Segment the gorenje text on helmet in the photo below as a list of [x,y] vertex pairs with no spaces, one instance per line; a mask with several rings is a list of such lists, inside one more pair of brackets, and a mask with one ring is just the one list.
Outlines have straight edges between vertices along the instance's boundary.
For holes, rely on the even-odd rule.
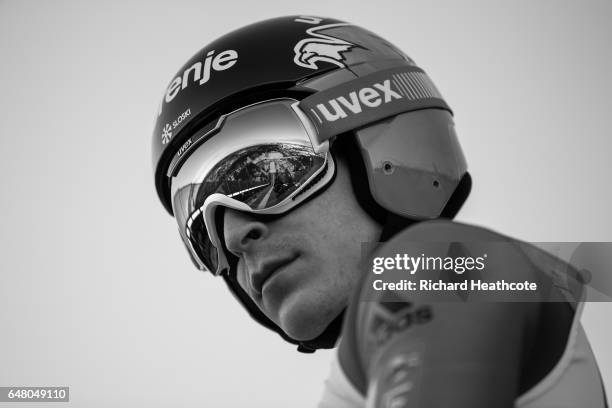
[[158,115],[162,114],[162,108],[163,102],[170,103],[178,94],[192,83],[198,83],[198,85],[202,85],[208,82],[211,77],[211,71],[221,71],[229,69],[236,64],[238,57],[237,51],[229,49],[221,52],[215,55],[215,50],[208,51],[203,62],[198,61],[186,69],[182,74],[175,77],[171,82],[166,91],[164,98],[160,104]]

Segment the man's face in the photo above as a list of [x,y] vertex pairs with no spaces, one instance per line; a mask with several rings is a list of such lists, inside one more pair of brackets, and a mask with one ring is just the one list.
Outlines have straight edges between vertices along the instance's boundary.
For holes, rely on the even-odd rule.
[[377,241],[382,228],[359,205],[353,192],[347,166],[341,160],[337,160],[337,174],[333,183],[322,193],[286,214],[272,220],[226,208],[224,215],[224,238],[228,250],[238,257],[237,276],[239,284],[264,313],[290,336],[297,340],[308,340],[317,337],[346,305],[360,275],[361,242]]

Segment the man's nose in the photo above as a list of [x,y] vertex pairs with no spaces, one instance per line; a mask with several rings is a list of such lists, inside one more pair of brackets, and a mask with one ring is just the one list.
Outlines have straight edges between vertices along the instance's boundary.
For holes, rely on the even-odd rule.
[[265,238],[268,233],[268,227],[260,221],[252,214],[227,208],[224,210],[223,228],[223,232],[225,244],[228,250],[236,255],[240,256],[251,249],[252,245],[258,241]]

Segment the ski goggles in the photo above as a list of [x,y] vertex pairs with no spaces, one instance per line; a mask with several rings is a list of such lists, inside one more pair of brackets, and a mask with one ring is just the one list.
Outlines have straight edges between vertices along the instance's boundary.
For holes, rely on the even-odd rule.
[[416,66],[401,66],[369,74],[313,94],[299,101],[283,98],[265,101],[244,107],[221,117],[198,131],[179,148],[170,165],[172,207],[182,237],[197,268],[219,274],[229,268],[216,211],[220,206],[256,214],[284,214],[331,182],[335,172],[334,161],[329,152],[330,139],[351,131],[361,152],[367,176],[370,192],[376,202],[390,212],[417,219],[433,219],[439,216],[468,168],[455,133],[450,109],[426,74]]
[[174,167],[181,165],[172,180],[171,193],[174,214],[178,223],[180,235],[197,267],[202,270],[207,270],[217,275],[228,269],[229,263],[223,248],[220,223],[216,220],[218,207],[225,207],[256,214],[282,214],[292,209],[331,181],[335,171],[334,162],[329,153],[329,142],[318,144],[311,139],[312,131],[297,108],[297,101],[290,99],[276,99],[247,106],[223,116],[210,129],[204,129],[186,142],[182,150],[186,151],[194,144],[198,144],[182,163],[177,163]]

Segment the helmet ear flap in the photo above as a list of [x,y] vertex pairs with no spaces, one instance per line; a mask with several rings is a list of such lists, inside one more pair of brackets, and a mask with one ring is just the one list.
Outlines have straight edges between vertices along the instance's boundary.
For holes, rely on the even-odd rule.
[[[431,108],[403,113],[378,122],[355,131],[356,139],[364,165],[371,194],[376,203],[388,211],[402,217],[417,220],[435,219],[441,217],[467,171],[467,164],[455,133],[452,115],[446,110]],[[452,215],[456,214],[469,192],[464,183],[459,195],[464,199],[454,201]]]
[[[410,146],[396,145],[391,148],[385,145],[384,137],[404,139],[410,136],[410,130],[418,130],[426,134],[430,125],[413,127],[401,133],[389,131],[388,123],[393,121],[393,118],[365,129],[340,135],[336,137],[331,145],[331,150],[334,155],[348,164],[353,190],[361,207],[379,223],[384,227],[379,241],[385,241],[389,239],[396,233],[408,227],[422,218],[407,215],[401,211],[404,204],[401,200],[396,200],[390,208],[383,207],[384,200],[380,200],[374,197],[375,192],[380,195],[381,191],[374,176],[388,176],[389,171],[385,171],[384,164],[384,159],[379,160],[381,165],[376,166],[371,159],[377,155],[376,149],[385,150],[392,155],[402,154],[402,148],[406,150]],[[458,180],[451,184],[452,189],[449,196],[442,209],[430,218],[442,218],[453,219],[462,207],[471,191],[472,180],[467,168],[463,154],[455,138],[452,117],[446,112],[439,110],[430,110],[429,116],[442,132],[447,128],[449,141],[447,149],[455,164],[451,172]],[[400,183],[395,183],[391,186],[394,194],[398,190],[409,190],[409,186],[405,186]],[[427,119],[427,113],[422,112],[418,115],[426,115],[418,119],[422,122]],[[379,151],[378,158],[384,158]]]

